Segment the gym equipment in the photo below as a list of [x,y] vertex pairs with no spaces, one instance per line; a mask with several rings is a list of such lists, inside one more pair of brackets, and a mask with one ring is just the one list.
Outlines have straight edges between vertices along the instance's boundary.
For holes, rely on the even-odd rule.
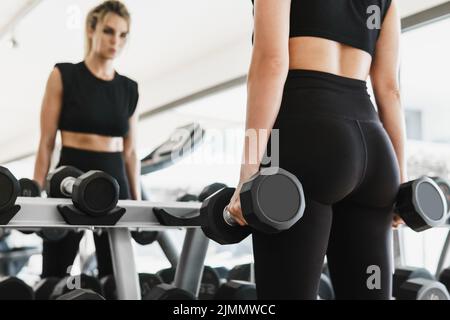
[[56,277],[51,277],[42,279],[38,282],[37,282],[33,288],[35,295],[35,300],[50,300],[50,298],[54,289],[61,279]]
[[34,300],[34,293],[31,287],[21,280],[15,277],[8,277],[0,279],[0,300]]
[[[20,190],[20,197],[41,197],[41,189],[39,185],[36,181],[27,178],[23,178],[19,180]],[[45,240],[50,241],[60,241],[68,234],[68,230],[60,229],[49,228],[45,228],[37,232],[37,236],[38,235]],[[29,234],[33,233],[33,231],[20,230],[22,233]]]
[[230,270],[225,267],[214,267],[214,269],[217,273],[218,274],[221,281],[227,279],[229,274]]
[[250,282],[252,281],[253,277],[252,272],[253,274],[253,267],[251,263],[246,264],[238,265],[232,268],[228,273],[227,279],[228,281],[233,280],[245,281]]
[[119,184],[112,176],[100,171],[93,171],[83,174],[83,172],[73,167],[67,166],[63,166],[50,173],[47,177],[46,184],[46,190],[49,197],[56,198],[71,198],[75,207],[81,211],[91,216],[96,217],[104,216],[113,210],[117,205],[119,197]]
[[8,169],[4,167],[0,167],[0,224],[3,225],[7,224],[16,214],[20,210],[20,206],[16,205],[15,203],[20,193],[20,187],[19,183],[12,173]]
[[[215,269],[209,266],[205,266],[203,272],[200,287],[198,298],[200,300],[212,300],[221,284],[221,279],[219,275]],[[162,279],[164,283],[168,284],[172,284],[175,277],[176,269],[174,268],[167,268],[157,272],[157,275]]]
[[41,195],[41,189],[39,185],[36,181],[30,179],[24,178],[23,178],[19,180],[20,190],[20,196],[23,197],[40,197]]
[[447,290],[443,284],[437,281],[429,271],[423,268],[406,267],[402,268],[396,268],[393,279],[393,296],[398,300],[449,300],[450,296]]
[[444,284],[448,291],[449,290],[450,292],[450,268],[446,268],[440,272],[438,280],[443,284]]
[[[61,279],[56,285],[50,297],[50,300],[54,300],[59,297],[67,293],[76,289],[89,289],[101,295],[103,294],[102,289],[100,282],[97,278],[93,277],[83,274],[77,276],[68,276]],[[79,283],[80,287],[75,289],[77,279],[74,278],[79,277]]]
[[318,300],[333,300],[335,299],[335,295],[331,280],[330,280],[329,276],[324,273],[322,273],[320,278],[319,285]]
[[447,208],[449,214],[450,212],[450,183],[448,180],[444,179],[441,177],[433,177],[432,179],[435,181],[440,188],[443,193],[445,198],[447,202]]
[[[143,245],[149,245],[156,241],[160,240],[165,237],[160,233],[162,232],[150,231],[132,231],[131,234],[133,238],[138,244]],[[177,199],[178,202],[196,202],[198,201],[198,197],[194,195],[189,194],[185,194]],[[146,197],[145,192],[143,192],[143,200],[148,200],[147,195]],[[163,246],[162,249],[164,250]]]
[[424,176],[418,179],[404,183],[400,186],[395,207],[395,210],[401,217],[405,221],[406,225],[415,231],[418,232],[444,224],[448,217],[447,200],[438,184],[434,181],[439,178],[430,178]]
[[[163,283],[163,281],[158,275],[145,273],[141,273],[139,276],[139,282],[141,290],[141,294],[142,298],[148,294],[152,288],[158,285]],[[104,277],[100,280],[104,295],[107,300],[117,300],[117,295],[115,281],[113,275],[109,275]]]
[[198,201],[202,202],[204,201],[212,195],[222,189],[227,188],[227,185],[222,183],[214,183],[205,187],[201,192],[198,197]]
[[[141,298],[138,278],[135,265],[131,239],[129,230],[163,230],[184,228],[184,225],[172,226],[161,225],[154,213],[155,207],[176,211],[175,215],[181,219],[185,217],[187,212],[200,216],[201,203],[195,202],[160,203],[156,204],[149,201],[139,201],[123,200],[119,201],[120,208],[128,213],[115,221],[106,221],[100,217],[90,217],[81,211],[77,219],[68,219],[61,207],[73,206],[71,199],[50,198],[46,199],[40,198],[29,198],[19,197],[12,201],[8,200],[9,204],[5,207],[6,202],[2,202],[2,206],[8,213],[0,212],[3,224],[0,223],[0,228],[13,229],[29,229],[58,228],[81,231],[85,229],[94,230],[98,229],[107,230],[111,245],[113,265],[117,266],[114,274],[117,286],[118,300],[135,300]],[[184,244],[180,255],[174,251],[175,255],[169,254],[171,264],[177,266],[177,272],[174,282],[175,286],[188,292],[195,296],[198,294],[204,262],[209,241],[204,235],[201,229],[197,226],[187,227]],[[15,181],[6,178],[7,188]],[[3,181],[0,185],[0,191],[6,189],[1,187]],[[20,210],[20,215],[15,213]],[[14,213],[12,208],[17,209]]]
[[187,193],[178,198],[177,201],[182,202],[195,202],[199,201],[199,199],[196,195],[190,194]]
[[158,285],[148,292],[146,296],[144,296],[143,300],[195,300],[195,296],[191,293],[182,289],[181,289],[169,284],[165,283]]
[[215,295],[214,300],[257,300],[256,286],[252,283],[245,281],[231,280],[221,286]]
[[205,131],[197,124],[193,123],[177,128],[171,135],[168,140],[161,145],[149,155],[141,161],[141,174],[144,175],[167,167],[175,163],[194,151],[202,142]]
[[417,278],[406,281],[401,287],[397,299],[400,300],[450,300],[450,296],[445,286],[441,283],[437,281],[420,278]]
[[97,293],[91,290],[79,289],[77,289],[72,291],[57,298],[56,300],[104,300],[106,299]]
[[[244,217],[251,227],[265,233],[274,233],[289,229],[293,225],[302,217],[305,207],[304,195],[302,185],[294,175],[280,168],[264,168],[243,185],[240,196],[242,209]],[[182,225],[187,226],[201,226],[206,236],[220,244],[237,244],[250,235],[251,231],[250,227],[237,227],[234,220],[226,209],[226,207],[235,191],[233,188],[225,188],[215,193],[204,201],[199,216],[187,213],[186,218],[177,218],[176,214],[166,209],[154,209],[155,214],[161,224],[168,226]]]

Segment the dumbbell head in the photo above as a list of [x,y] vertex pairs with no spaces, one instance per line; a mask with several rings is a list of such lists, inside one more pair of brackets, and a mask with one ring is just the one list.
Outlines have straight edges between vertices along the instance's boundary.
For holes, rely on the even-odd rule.
[[407,280],[401,287],[397,296],[397,300],[450,300],[450,296],[445,286],[441,283],[435,280],[419,278]]
[[106,299],[99,294],[91,290],[81,289],[76,289],[57,298],[56,300],[104,300]]
[[119,198],[119,184],[112,176],[100,171],[90,171],[82,175],[75,182],[73,189],[72,200],[75,206],[80,210],[92,216],[102,216],[108,213],[117,206]]
[[[141,297],[144,297],[156,286],[163,283],[161,277],[155,274],[141,273],[139,276],[139,281],[141,292]],[[108,300],[117,300],[117,291],[114,277],[113,275],[109,275],[104,277],[100,280],[105,298]]]
[[255,284],[245,281],[231,280],[220,287],[216,294],[214,298],[216,300],[257,300],[257,295],[256,288]]
[[35,300],[49,300],[52,293],[55,287],[59,282],[61,278],[54,277],[51,277],[42,279],[37,283],[36,283],[33,289],[35,293]]
[[447,202],[441,189],[433,179],[424,176],[418,179],[405,183],[400,186],[395,207],[395,211],[402,217],[408,227],[418,232],[434,227],[442,225],[446,221],[447,215]]
[[201,192],[198,197],[198,201],[202,202],[212,195],[218,191],[227,187],[228,186],[222,183],[214,183],[205,187]]
[[[73,290],[78,289],[88,289],[93,291],[101,295],[103,294],[102,289],[100,282],[97,278],[93,277],[83,274],[79,276],[73,276],[75,277],[69,276],[63,278],[56,284],[50,298],[52,301],[63,295]],[[78,285],[81,287],[77,288],[77,286]]]
[[189,292],[186,291],[168,284],[164,283],[156,286],[150,290],[147,295],[142,300],[195,300],[195,296]]
[[7,277],[0,280],[0,300],[34,300],[34,293],[31,287],[30,287],[23,281],[15,277]]
[[250,229],[247,227],[234,227],[225,222],[223,215],[223,210],[229,203],[235,191],[233,188],[225,188],[215,193],[215,194],[203,201],[202,207],[200,211],[202,222],[202,229],[207,237],[222,245],[238,243],[250,235]]
[[20,187],[19,183],[12,173],[8,169],[4,167],[0,167],[0,211],[13,207],[16,201],[16,200],[20,193]]
[[69,233],[69,230],[62,228],[43,228],[37,233],[43,240],[51,242],[56,242],[61,240],[66,237]]
[[450,183],[448,180],[441,177],[432,177],[432,178],[436,183],[439,187],[443,193],[445,200],[446,198],[447,206],[447,212],[450,213]]
[[299,180],[292,174],[280,168],[267,168],[262,170],[243,185],[240,195],[242,211],[245,219],[251,227],[265,233],[274,233],[289,229],[302,217],[305,209],[305,202],[303,188]]
[[19,180],[20,190],[20,196],[23,197],[40,197],[41,195],[41,189],[39,185],[36,181],[30,179],[24,178],[23,178]]
[[76,179],[84,173],[82,171],[74,167],[70,166],[62,166],[48,174],[46,181],[46,191],[48,196],[52,198],[71,198],[68,194],[62,190],[62,182],[67,178],[72,178]]
[[407,281],[411,279],[422,278],[422,279],[435,280],[433,275],[425,268],[407,267],[403,267],[399,268],[396,268],[393,277],[393,286],[392,295],[397,298],[399,294],[401,286]]

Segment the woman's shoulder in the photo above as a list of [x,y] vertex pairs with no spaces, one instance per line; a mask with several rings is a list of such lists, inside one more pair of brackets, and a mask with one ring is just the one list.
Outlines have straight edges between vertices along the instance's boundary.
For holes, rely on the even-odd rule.
[[133,91],[137,91],[138,87],[138,82],[135,80],[127,76],[117,73],[118,76],[122,82],[123,83],[129,88]]

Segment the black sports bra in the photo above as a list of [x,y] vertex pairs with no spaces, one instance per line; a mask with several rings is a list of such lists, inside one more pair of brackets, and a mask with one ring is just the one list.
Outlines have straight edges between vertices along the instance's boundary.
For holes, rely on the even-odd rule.
[[376,42],[380,34],[382,22],[383,22],[392,0],[291,0],[290,27],[290,37],[307,36],[312,36],[324,38],[342,43],[362,50],[367,52],[373,56],[375,51]]
[[88,69],[83,61],[77,64],[64,63],[54,65],[60,70],[63,83],[63,103],[58,126],[60,130],[75,132],[96,134],[115,137],[122,137],[126,136],[129,130],[129,119],[135,112],[139,96],[137,83],[126,77],[116,73],[114,79],[110,81],[106,81],[98,78]]

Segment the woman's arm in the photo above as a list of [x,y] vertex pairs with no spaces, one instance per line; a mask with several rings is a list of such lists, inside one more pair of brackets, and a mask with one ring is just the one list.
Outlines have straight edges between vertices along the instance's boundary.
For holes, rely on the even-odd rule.
[[289,66],[289,38],[290,0],[256,0],[254,6],[255,11],[254,26],[254,41],[252,57],[247,82],[247,105],[246,132],[251,137],[255,132],[258,141],[256,149],[254,141],[245,140],[243,160],[240,179],[243,183],[259,170],[260,163],[266,148],[267,142],[280,108],[284,86]]
[[136,111],[133,116],[129,119],[130,129],[128,135],[124,139],[124,155],[126,170],[130,187],[131,194],[132,200],[141,200],[141,191],[140,178],[141,170],[140,161],[137,156],[136,148],[137,142],[136,136],[138,120],[138,115]]
[[62,104],[63,90],[61,74],[58,68],[55,68],[50,75],[47,84],[41,110],[40,123],[41,129],[39,146],[35,163],[34,176],[34,180],[39,183],[41,187],[45,186],[46,177],[48,173],[52,155],[54,149],[60,113]]
[[382,123],[391,140],[397,156],[402,183],[407,181],[407,173],[405,149],[406,139],[406,134],[404,114],[401,103],[400,86],[398,77],[399,73],[399,60],[400,42],[401,26],[396,4],[393,1],[388,11],[383,24],[379,39],[377,43],[375,56],[372,65],[370,74],[379,115]]
[[254,7],[254,41],[252,57],[247,82],[247,106],[246,131],[249,137],[256,137],[256,143],[245,138],[243,160],[241,167],[240,181],[228,209],[236,221],[241,225],[246,225],[241,213],[239,194],[242,184],[258,171],[272,129],[280,108],[285,83],[289,67],[289,29],[291,0],[255,0]]

